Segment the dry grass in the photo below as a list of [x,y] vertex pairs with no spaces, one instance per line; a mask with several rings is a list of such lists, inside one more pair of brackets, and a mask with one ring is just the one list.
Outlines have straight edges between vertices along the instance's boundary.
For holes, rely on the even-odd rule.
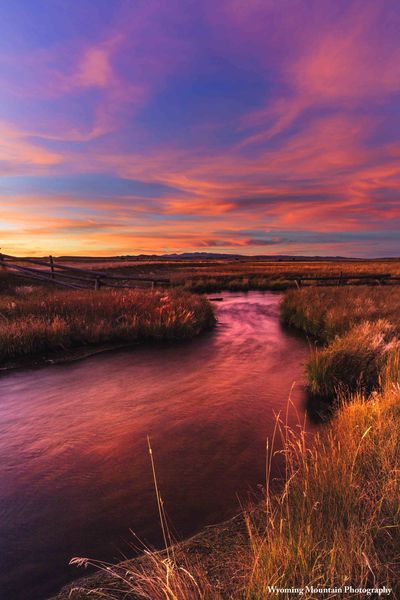
[[283,261],[257,261],[251,260],[229,261],[223,261],[198,264],[172,265],[168,274],[175,283],[182,284],[193,291],[206,292],[216,291],[223,289],[234,291],[261,290],[284,290],[295,286],[293,279],[302,276],[339,276],[341,272],[348,275],[378,273],[390,273],[394,275],[400,274],[400,261]]
[[212,308],[206,299],[191,294],[174,291],[123,290],[83,291],[50,291],[38,288],[32,289],[27,288],[20,293],[0,296],[0,360],[13,359],[24,356],[33,356],[39,353],[80,346],[119,342],[133,342],[152,339],[166,340],[193,336],[214,323]]
[[341,272],[349,275],[370,273],[400,275],[400,259],[375,260],[257,260],[250,257],[246,259],[199,259],[187,260],[177,259],[173,260],[163,259],[133,260],[90,260],[64,261],[68,265],[88,269],[104,270],[114,273],[158,277],[162,278],[166,277],[171,279],[173,285],[183,285],[187,289],[198,292],[213,292],[221,290],[244,291],[251,289],[266,290],[273,289],[277,290],[290,288],[295,286],[293,278],[301,276],[339,276]]
[[[281,425],[287,469],[284,492],[280,495],[268,494],[259,514],[246,516],[252,552],[252,568],[246,598],[254,600],[268,598],[271,594],[269,586],[280,588],[335,588],[349,586],[356,588],[392,588],[392,597],[399,598],[400,590],[400,406],[398,337],[400,316],[395,289],[362,288],[314,288],[288,293],[281,308],[284,321],[328,344],[323,349],[315,349],[308,364],[308,374],[312,390],[329,397],[336,397],[339,407],[332,421],[316,437],[311,448],[307,447],[305,434],[294,434]],[[351,592],[333,592],[328,597],[349,597]],[[314,599],[317,595],[309,590],[303,596]],[[290,597],[289,593],[283,592],[281,597]],[[349,394],[356,389],[363,390],[354,394]]]
[[290,291],[286,294],[281,307],[282,318],[285,323],[324,343],[331,341],[334,337],[345,333],[355,325],[364,321],[375,321],[379,319],[385,319],[391,323],[398,335],[400,331],[400,311],[399,294],[400,288],[396,286],[384,286],[378,287],[364,286],[360,287],[352,286],[344,287],[312,287]]
[[307,366],[307,372],[312,393],[332,399],[340,392],[351,393],[358,391],[368,395],[371,391],[381,388],[388,381],[398,381],[400,376],[400,310],[397,288],[393,287],[374,288],[366,286],[343,288],[311,288],[293,291],[287,294],[282,305],[281,314],[284,322],[301,330],[326,345],[321,348],[313,347]]
[[[260,513],[247,516],[251,553],[251,572],[245,597],[251,600],[268,598],[272,595],[268,586],[305,588],[310,586],[332,588],[349,585],[355,588],[372,588],[386,586],[394,589],[393,597],[400,593],[400,489],[399,470],[400,448],[400,391],[393,386],[388,386],[384,392],[367,402],[360,396],[356,396],[339,411],[327,429],[321,432],[314,441],[312,449],[307,448],[304,435],[299,436],[283,431],[286,440],[287,480],[283,495],[268,495]],[[333,593],[329,597],[347,597],[347,594]],[[315,593],[304,593],[305,598],[316,598]],[[287,598],[291,594],[283,593],[280,597]]]
[[344,334],[335,338],[323,349],[313,348],[307,366],[307,370],[311,393],[333,399],[339,393],[349,394],[359,391],[367,395],[374,390],[385,384],[388,377],[392,379],[400,374],[399,368],[400,342],[395,336],[393,327],[386,319],[380,319],[376,321],[364,321],[353,327]]
[[130,599],[155,600],[222,600],[221,595],[214,590],[204,571],[191,560],[184,556],[180,560],[167,558],[161,553],[146,550],[145,556],[146,560],[141,566],[138,561],[135,565],[122,563],[115,565],[101,561],[97,561],[80,558],[72,559],[71,564],[84,567],[91,566],[107,575],[107,583],[103,586],[89,590],[85,587],[72,587],[70,594],[70,599],[91,597],[97,600],[104,598],[111,600],[126,600]]

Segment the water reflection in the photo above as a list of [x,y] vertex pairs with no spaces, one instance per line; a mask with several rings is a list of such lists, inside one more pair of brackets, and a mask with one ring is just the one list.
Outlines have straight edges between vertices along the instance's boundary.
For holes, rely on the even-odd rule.
[[[307,344],[282,330],[279,324],[279,294],[253,292],[246,294],[224,294],[224,301],[216,305],[218,325],[215,330],[195,340],[171,346],[143,348],[97,356],[79,363],[8,374],[0,379],[0,489],[1,589],[6,599],[25,600],[28,588],[30,600],[43,599],[65,582],[82,574],[66,564],[71,556],[85,555],[103,559],[120,558],[119,550],[126,548],[129,527],[149,543],[158,544],[160,540],[156,506],[146,443],[147,433],[151,436],[162,494],[170,517],[179,535],[188,535],[206,524],[219,521],[237,512],[239,498],[264,481],[265,442],[272,432],[275,413],[284,410],[293,381],[297,382],[292,399],[301,419],[304,403],[302,364],[308,352]],[[298,419],[292,406],[289,417],[292,425]]]

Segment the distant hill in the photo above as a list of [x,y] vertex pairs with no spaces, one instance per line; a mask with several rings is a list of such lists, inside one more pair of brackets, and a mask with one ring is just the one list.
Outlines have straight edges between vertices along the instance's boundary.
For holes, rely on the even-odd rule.
[[94,261],[117,260],[208,260],[231,260],[246,261],[250,260],[271,261],[336,261],[369,260],[367,259],[351,258],[340,256],[331,256],[281,255],[247,255],[224,253],[194,252],[185,252],[183,253],[172,253],[159,255],[155,254],[125,255],[103,257],[73,256],[59,256],[58,259],[66,261],[85,261],[90,260]]
[[205,260],[226,260],[253,261],[257,260],[266,261],[348,261],[399,260],[400,257],[377,257],[363,258],[357,257],[313,255],[315,256],[300,255],[270,254],[249,255],[209,252],[185,252],[181,253],[151,254],[141,254],[137,255],[133,254],[108,256],[58,256],[58,260],[71,261],[91,261],[138,260],[194,260],[198,261]]
[[165,254],[161,256],[161,258],[172,259],[211,259],[216,260],[220,259],[243,260],[280,260],[285,261],[306,260],[310,261],[311,260],[352,260],[339,256],[332,257],[310,256],[277,255],[250,255],[231,254],[219,253],[197,252],[192,253],[181,253]]

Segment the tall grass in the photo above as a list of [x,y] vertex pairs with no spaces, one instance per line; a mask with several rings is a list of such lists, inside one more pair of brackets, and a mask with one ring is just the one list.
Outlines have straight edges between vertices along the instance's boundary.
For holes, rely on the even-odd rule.
[[307,335],[324,343],[331,341],[335,337],[345,333],[355,325],[363,321],[376,321],[380,319],[385,319],[390,322],[396,333],[400,334],[400,311],[399,294],[400,288],[396,286],[379,287],[365,286],[348,286],[344,287],[311,287],[287,292],[281,306],[281,314],[283,322],[300,330]]
[[359,391],[367,395],[385,384],[389,375],[389,379],[398,378],[400,372],[396,367],[400,353],[400,341],[394,337],[393,326],[383,318],[376,321],[364,321],[353,327],[344,334],[335,338],[323,349],[314,348],[307,364],[307,371],[311,392],[328,398],[332,398],[339,393],[352,393]]
[[33,356],[43,352],[86,345],[92,345],[113,342],[131,342],[150,339],[166,340],[193,336],[214,323],[214,315],[210,305],[206,299],[189,293],[175,290],[169,291],[131,290],[69,291],[52,291],[36,289],[30,293],[25,291],[19,295],[7,295],[0,297],[0,360],[14,359],[24,356]]
[[[273,597],[269,586],[280,588],[342,587],[365,588],[388,587],[393,589],[393,598],[400,594],[400,487],[399,470],[400,448],[400,391],[392,386],[369,402],[359,395],[342,407],[328,427],[317,436],[311,449],[307,447],[304,437],[285,433],[286,443],[285,447],[288,475],[282,495],[269,494],[257,513],[246,515],[250,544],[250,572],[245,598],[255,600]],[[347,597],[351,594],[331,593],[329,597]],[[310,591],[303,595],[307,598],[316,598],[315,594]],[[279,597],[288,598],[290,593],[282,593]]]
[[282,304],[281,313],[284,322],[301,330],[326,345],[322,347],[314,346],[307,364],[307,370],[311,391],[315,394],[334,399],[338,392],[351,393],[359,391],[368,395],[371,391],[381,388],[388,381],[398,381],[400,377],[399,361],[400,351],[400,307],[396,288],[351,287],[346,289],[338,288],[312,288],[294,291],[287,294]]
[[220,594],[214,589],[205,572],[200,566],[196,565],[190,557],[182,555],[179,560],[165,557],[163,553],[147,550],[144,555],[145,560],[127,563],[113,564],[108,562],[78,558],[72,559],[70,564],[83,567],[94,567],[107,576],[107,581],[102,585],[89,589],[85,586],[72,588],[68,597],[72,600],[86,598],[116,600],[223,600]]
[[[399,333],[400,311],[395,290],[367,288],[313,288],[288,293],[282,304],[282,319],[324,343],[325,347],[313,351],[307,367],[311,390],[337,400],[338,409],[332,421],[316,437],[311,448],[307,447],[304,431],[301,435],[290,433],[282,426],[287,473],[284,491],[279,495],[269,494],[254,518],[252,514],[246,516],[252,555],[250,576],[245,598],[254,600],[272,597],[271,587],[308,589],[304,596],[311,599],[317,596],[310,588],[392,588],[392,598],[400,595],[400,442]],[[330,592],[329,597],[350,597],[351,591]],[[290,597],[289,592],[283,592],[280,597]]]

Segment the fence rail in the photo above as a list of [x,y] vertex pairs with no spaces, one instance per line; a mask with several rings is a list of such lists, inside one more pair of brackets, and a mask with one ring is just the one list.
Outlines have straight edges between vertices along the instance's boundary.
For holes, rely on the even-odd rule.
[[[17,276],[23,278],[37,281],[41,281],[70,288],[79,289],[98,289],[106,287],[119,288],[149,287],[170,285],[170,280],[163,278],[151,278],[138,275],[122,275],[110,274],[105,271],[98,271],[69,266],[56,262],[50,254],[48,260],[29,258],[22,258],[0,253],[0,265]],[[37,265],[39,268],[26,265]]]
[[400,283],[400,276],[394,275],[387,273],[383,274],[377,273],[346,274],[342,272],[338,275],[320,276],[303,276],[295,275],[286,277],[290,280],[294,281],[297,288],[301,287],[303,282],[316,282],[316,286],[319,282],[323,282],[324,285],[328,284],[341,286],[351,282],[377,283],[379,285],[386,283]]

